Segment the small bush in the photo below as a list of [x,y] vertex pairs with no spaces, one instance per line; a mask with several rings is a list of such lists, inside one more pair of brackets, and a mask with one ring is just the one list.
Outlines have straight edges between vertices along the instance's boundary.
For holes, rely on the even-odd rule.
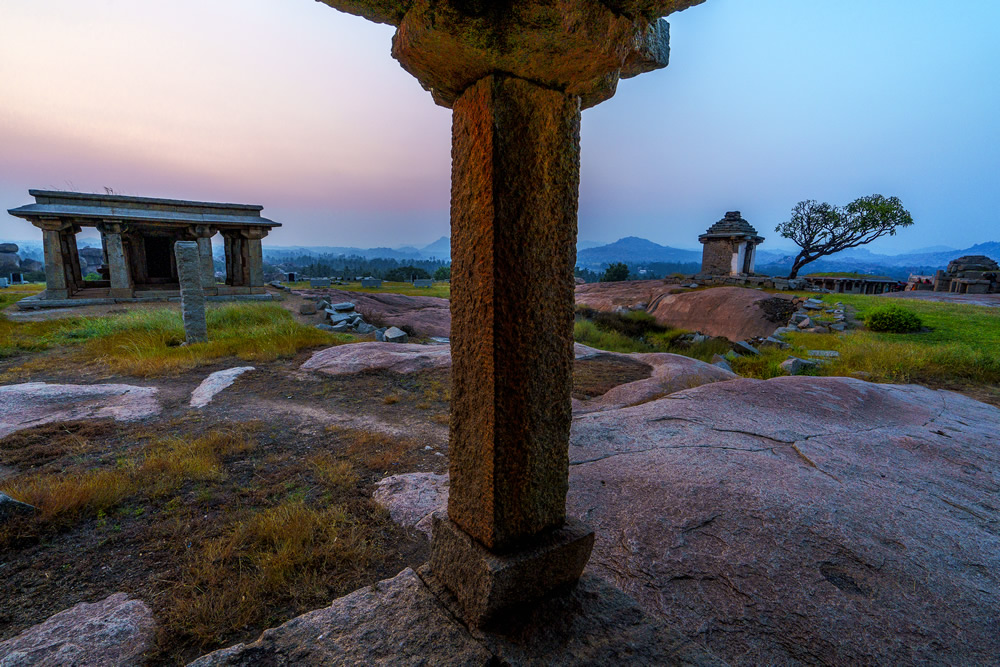
[[865,316],[866,325],[871,331],[893,333],[907,333],[920,330],[923,324],[920,318],[913,312],[897,306],[889,305],[874,309]]

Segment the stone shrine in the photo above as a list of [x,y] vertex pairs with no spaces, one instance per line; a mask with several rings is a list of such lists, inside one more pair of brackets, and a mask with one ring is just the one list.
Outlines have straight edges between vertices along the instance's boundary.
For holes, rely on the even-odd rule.
[[703,256],[701,274],[717,276],[729,276],[754,275],[756,247],[765,240],[741,215],[739,211],[725,213],[724,218],[713,225],[703,234],[698,237],[703,246]]
[[450,492],[447,513],[435,516],[428,576],[455,598],[456,610],[471,626],[481,626],[514,605],[530,603],[577,581],[590,555],[594,534],[566,514],[573,358],[574,275],[580,168],[580,111],[613,97],[619,80],[667,66],[670,26],[661,17],[699,3],[703,0],[514,0],[502,3],[459,0],[322,0],[335,8],[396,27],[391,55],[429,91],[435,103],[453,109],[451,225],[452,259],[452,413],[449,452]]
[[[105,303],[175,297],[179,295],[178,273],[173,247],[177,241],[193,241],[198,244],[203,288],[206,295],[235,298],[239,296],[265,295],[261,241],[277,223],[261,216],[262,206],[39,190],[28,191],[36,203],[9,210],[9,214],[27,220],[42,230],[47,289],[37,298],[25,299],[22,307],[70,305],[74,302]],[[95,249],[86,251],[86,264],[103,279],[84,281],[76,236],[85,227],[95,227],[101,232],[103,265],[90,267],[90,260],[96,261]],[[225,249],[226,276],[224,285],[217,284],[212,258],[212,238],[217,232],[222,235]]]

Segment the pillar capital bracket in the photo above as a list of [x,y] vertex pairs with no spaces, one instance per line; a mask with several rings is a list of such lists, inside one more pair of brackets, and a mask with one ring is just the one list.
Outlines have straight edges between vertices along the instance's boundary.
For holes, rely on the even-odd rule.
[[106,219],[97,224],[97,230],[103,234],[121,234],[128,231],[128,226],[120,220],[110,219]]
[[62,218],[50,217],[40,217],[31,221],[34,226],[45,231],[64,231],[72,227],[73,223]]
[[208,238],[212,237],[215,233],[215,229],[209,225],[194,225],[192,228],[192,232],[195,237],[200,238]]

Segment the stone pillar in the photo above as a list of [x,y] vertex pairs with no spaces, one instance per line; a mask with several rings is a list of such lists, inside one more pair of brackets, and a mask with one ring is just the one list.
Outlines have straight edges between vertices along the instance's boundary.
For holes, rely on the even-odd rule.
[[62,229],[64,225],[58,220],[42,220],[38,224],[43,233],[43,248],[46,278],[45,299],[64,299],[69,297],[69,287],[66,277],[66,271],[62,249]]
[[134,287],[130,264],[126,256],[122,240],[123,226],[120,222],[107,221],[101,224],[99,228],[103,236],[107,254],[107,262],[109,270],[110,286],[110,297],[115,298],[134,298]]
[[510,605],[533,600],[580,577],[593,545],[593,533],[566,517],[573,358],[574,268],[579,174],[580,98],[514,78],[491,74],[467,89],[454,104],[452,159],[452,412],[449,454],[450,489],[447,515],[435,515],[430,570],[456,597],[467,621],[480,626]]
[[213,229],[206,225],[199,225],[194,228],[199,250],[201,276],[203,289],[206,295],[213,295],[218,293],[218,290],[215,277],[214,262],[212,251],[212,237],[214,233]]
[[179,241],[174,244],[181,298],[183,321],[187,344],[201,342],[207,340],[207,329],[205,313],[205,297],[202,285],[202,277],[201,262],[198,243],[193,241]]
[[252,228],[244,232],[245,237],[244,241],[246,268],[249,286],[252,293],[265,293],[262,251],[262,239],[267,233],[265,229]]
[[249,278],[246,274],[244,239],[238,231],[226,231],[223,235],[225,245],[226,285],[237,287],[248,285]]

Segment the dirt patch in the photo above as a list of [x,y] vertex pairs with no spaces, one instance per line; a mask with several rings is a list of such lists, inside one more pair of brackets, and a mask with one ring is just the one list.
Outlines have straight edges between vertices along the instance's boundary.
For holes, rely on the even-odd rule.
[[757,306],[763,311],[767,320],[782,325],[788,323],[792,315],[796,309],[795,303],[790,299],[779,297],[773,297],[756,302]]
[[653,368],[648,364],[619,355],[607,354],[600,354],[588,358],[576,360],[574,364],[573,383],[573,398],[584,400],[602,395],[618,385],[651,377]]

